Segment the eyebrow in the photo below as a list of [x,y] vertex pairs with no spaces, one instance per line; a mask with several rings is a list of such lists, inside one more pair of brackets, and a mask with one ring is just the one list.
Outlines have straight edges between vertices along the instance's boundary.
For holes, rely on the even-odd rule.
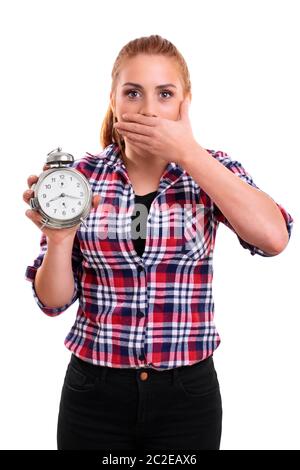
[[[137,88],[143,89],[145,88],[141,85],[136,83],[131,82],[127,82],[122,85],[122,87],[123,87],[127,85],[133,86]],[[177,88],[174,84],[170,83],[166,83],[168,84],[159,85],[154,88],[158,89],[168,87],[172,87]]]

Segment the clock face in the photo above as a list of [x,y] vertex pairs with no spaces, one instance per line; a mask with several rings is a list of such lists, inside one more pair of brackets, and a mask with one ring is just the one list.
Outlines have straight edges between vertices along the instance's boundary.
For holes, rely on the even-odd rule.
[[42,210],[49,216],[61,220],[66,220],[71,219],[79,215],[85,206],[88,198],[88,191],[86,185],[81,177],[74,172],[62,169],[50,173],[42,180],[38,190],[37,196]]

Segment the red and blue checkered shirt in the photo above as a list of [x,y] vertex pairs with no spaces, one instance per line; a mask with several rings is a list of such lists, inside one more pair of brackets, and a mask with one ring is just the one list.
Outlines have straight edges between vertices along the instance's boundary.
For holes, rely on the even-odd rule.
[[[50,316],[58,316],[78,299],[79,303],[75,322],[65,340],[65,346],[77,356],[91,364],[120,368],[142,368],[149,367],[160,370],[193,364],[211,355],[221,342],[214,323],[214,304],[212,292],[213,268],[213,254],[218,223],[222,222],[236,234],[242,247],[249,250],[252,255],[273,256],[242,240],[212,200],[179,164],[171,162],[166,165],[148,215],[146,244],[141,258],[135,250],[131,234],[132,215],[135,205],[135,195],[117,144],[113,142],[97,155],[88,154],[73,163],[73,167],[83,173],[90,183],[93,193],[101,195],[100,204],[97,209],[92,209],[86,220],[86,227],[82,223],[75,236],[72,255],[72,263],[75,285],[73,297],[68,304],[57,308],[46,307],[37,296],[33,281],[47,249],[47,238],[41,234],[40,251],[32,266],[27,266],[25,278],[32,282],[33,295],[38,305],[44,313]],[[237,176],[252,186],[257,187],[240,162],[231,159],[225,152],[206,149],[209,153]],[[293,222],[291,215],[276,202],[282,212],[290,238]],[[174,220],[179,221],[184,207],[184,229],[179,233]],[[101,232],[101,227],[112,215],[114,223],[106,224],[106,229]]]

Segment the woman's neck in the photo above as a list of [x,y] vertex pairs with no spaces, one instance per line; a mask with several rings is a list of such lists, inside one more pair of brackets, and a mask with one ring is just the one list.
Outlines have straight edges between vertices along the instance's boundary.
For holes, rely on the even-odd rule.
[[149,158],[138,155],[129,155],[126,153],[123,159],[128,175],[135,193],[138,194],[144,194],[152,192],[157,190],[159,185],[160,180],[164,172],[168,162],[161,160],[156,160],[154,164],[153,157]]
[[138,174],[143,175],[153,176],[155,175],[160,177],[163,173],[168,163],[164,160],[153,157],[147,157],[130,152],[126,151],[122,160],[123,160],[128,172],[138,175]]

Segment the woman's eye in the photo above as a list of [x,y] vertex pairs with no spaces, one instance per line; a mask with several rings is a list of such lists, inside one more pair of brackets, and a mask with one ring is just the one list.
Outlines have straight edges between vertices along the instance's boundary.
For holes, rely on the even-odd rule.
[[137,91],[135,90],[131,90],[127,92],[127,96],[128,96],[132,93],[137,93]]
[[[132,93],[140,93],[136,90],[130,90],[126,92],[126,95],[131,99],[136,98],[129,95]],[[159,93],[164,94],[169,94],[171,98],[172,95],[173,97],[173,92],[172,92],[168,90],[164,90]]]
[[166,93],[170,95],[171,96],[173,96],[173,92],[166,90],[161,92],[162,93]]

